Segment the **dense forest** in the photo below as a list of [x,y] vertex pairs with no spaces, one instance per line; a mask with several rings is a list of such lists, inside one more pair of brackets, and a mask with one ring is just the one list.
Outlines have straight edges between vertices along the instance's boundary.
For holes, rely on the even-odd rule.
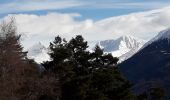
[[140,94],[133,93],[130,88],[133,86],[119,70],[117,66],[118,58],[111,56],[113,54],[105,53],[97,44],[93,52],[88,51],[88,42],[84,40],[82,36],[80,35],[77,36],[68,41],[65,39],[58,36],[55,37],[54,41],[49,44],[50,51],[49,52],[50,57],[50,61],[46,61],[41,64],[36,63],[33,59],[29,59],[27,56],[27,52],[22,50],[24,49],[20,43],[21,35],[18,34],[17,29],[15,25],[15,20],[11,19],[11,21],[7,22],[2,22],[0,28],[0,91],[0,100],[163,100],[166,94],[164,89],[158,86],[150,88],[147,92]]

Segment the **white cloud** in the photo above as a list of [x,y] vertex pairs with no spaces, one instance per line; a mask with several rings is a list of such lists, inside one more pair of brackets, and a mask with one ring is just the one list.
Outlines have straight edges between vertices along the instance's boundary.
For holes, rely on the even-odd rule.
[[67,14],[57,13],[50,13],[46,15],[42,15],[38,16],[39,15],[20,14],[12,15],[15,16],[18,27],[19,32],[23,32],[29,37],[25,39],[24,38],[24,43],[26,43],[28,47],[29,46],[33,43],[41,41],[42,42],[48,44],[48,42],[53,40],[54,36],[60,35],[67,38],[70,38],[78,34],[79,34],[83,35],[86,39],[90,41],[95,40],[101,40],[115,38],[121,35],[133,35],[139,38],[148,39],[152,38],[154,36],[160,31],[166,28],[170,27],[170,7],[166,7],[166,8],[159,9],[145,12],[135,13],[130,14],[121,16],[113,17],[105,19],[95,22],[91,19],[81,20],[76,20],[76,17],[80,17],[82,16],[76,13]]
[[126,15],[115,17],[108,18],[95,23],[95,24],[100,31],[102,32],[106,31],[106,33],[113,34],[113,33],[118,34],[129,34],[134,35],[141,38],[148,39],[149,39],[154,36],[160,31],[169,27],[170,27],[170,7],[165,7],[165,8],[154,10],[143,12],[138,13],[134,13]]
[[36,15],[22,14],[14,14],[6,16],[4,19],[7,20],[11,17],[9,16],[13,16],[15,17],[18,28],[19,33],[25,34],[24,36],[28,37],[24,39],[24,43],[25,41],[27,44],[27,46],[31,46],[33,42],[34,43],[40,41],[48,43],[48,42],[53,40],[54,36],[60,35],[61,36],[66,38],[70,38],[78,34],[82,33],[87,29],[88,29],[93,26],[93,21],[89,19],[81,21],[75,20],[75,18],[80,17],[81,17],[81,15],[77,13],[66,14],[56,13],[48,13],[50,14],[40,16]]

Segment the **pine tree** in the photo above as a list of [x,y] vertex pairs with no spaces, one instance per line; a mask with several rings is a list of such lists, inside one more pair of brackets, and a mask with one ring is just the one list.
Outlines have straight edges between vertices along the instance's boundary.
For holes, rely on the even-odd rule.
[[[95,100],[103,100],[103,99],[101,99],[101,94],[105,100],[115,100],[113,99],[120,100],[132,100],[133,95],[132,94],[129,89],[132,86],[128,83],[130,82],[124,78],[120,73],[116,65],[118,60],[118,58],[114,57],[110,54],[104,54],[103,50],[98,46],[97,45],[93,53],[92,52],[92,57],[93,59],[91,61],[92,65],[91,63],[93,69],[92,74],[92,79],[91,77],[92,83],[90,84],[91,86],[90,88],[92,91],[92,96],[89,97],[93,97],[91,100],[93,100],[94,99],[93,92],[99,94],[94,97],[96,98]],[[91,91],[88,92],[91,93]],[[128,98],[132,97],[131,98],[131,99]],[[98,98],[100,99],[97,99]]]
[[94,51],[95,52],[90,52],[87,50],[88,46],[86,41],[84,41],[83,37],[79,35],[74,38],[73,38],[68,42],[67,42],[60,37],[56,37],[53,43],[50,43],[50,50],[51,61],[45,62],[43,65],[45,66],[46,70],[51,72],[52,75],[53,73],[60,82],[61,84],[61,89],[62,95],[61,100],[116,100],[135,100],[135,96],[131,93],[129,89],[131,85],[130,86],[129,81],[124,78],[121,74],[116,66],[118,60],[119,59],[114,57],[110,54],[105,54],[102,49],[98,46],[97,45]]

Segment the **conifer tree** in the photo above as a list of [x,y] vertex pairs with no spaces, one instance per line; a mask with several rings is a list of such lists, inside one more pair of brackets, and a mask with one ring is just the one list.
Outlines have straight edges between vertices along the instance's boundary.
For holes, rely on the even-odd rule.
[[74,38],[73,38],[68,42],[67,42],[60,37],[56,37],[53,43],[50,43],[50,50],[51,61],[45,62],[43,65],[45,66],[46,70],[51,72],[56,75],[59,80],[61,84],[61,89],[62,95],[61,100],[116,100],[135,100],[135,96],[131,93],[129,89],[130,87],[129,81],[124,78],[121,74],[116,66],[118,60],[119,59],[114,57],[110,54],[105,54],[102,49],[98,46],[97,45],[94,51],[95,52],[90,52],[87,50],[88,46],[86,41],[84,41],[83,37],[79,35]]

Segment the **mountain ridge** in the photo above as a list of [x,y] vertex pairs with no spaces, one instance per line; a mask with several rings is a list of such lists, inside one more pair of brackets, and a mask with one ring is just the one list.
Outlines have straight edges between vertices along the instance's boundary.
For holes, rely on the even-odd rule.
[[105,52],[113,53],[111,54],[114,56],[119,57],[120,60],[118,61],[121,62],[127,59],[133,55],[142,47],[145,42],[145,41],[135,37],[128,35],[126,36],[122,36],[116,39],[108,40],[101,41],[97,44],[102,48],[103,48]]
[[[140,86],[142,82],[142,84],[147,83],[144,85],[155,84],[161,84],[167,91],[168,97],[170,97],[170,84],[169,86],[170,79],[169,81],[170,75],[170,42],[169,44],[170,38],[170,33],[169,29],[167,30],[161,31],[157,36],[152,39],[147,43],[134,55],[130,58],[118,65],[122,73],[131,81],[136,85],[134,86]],[[142,87],[137,87],[134,89],[139,90],[141,90],[137,88],[141,88]],[[145,90],[147,91],[147,87]],[[137,91],[139,92],[141,91]]]
[[[106,53],[113,53],[111,54],[115,57],[119,57],[119,62],[121,62],[127,59],[137,52],[142,46],[145,42],[142,40],[132,36],[128,35],[124,36],[122,36],[116,39],[102,40],[104,41],[91,42],[89,43],[90,47],[87,49],[92,52],[95,47],[95,45],[99,45],[104,51]],[[47,54],[49,50],[44,45],[39,42],[40,43],[35,44],[28,49],[28,57],[33,58],[36,62],[40,63],[46,60],[49,60],[49,55]]]

